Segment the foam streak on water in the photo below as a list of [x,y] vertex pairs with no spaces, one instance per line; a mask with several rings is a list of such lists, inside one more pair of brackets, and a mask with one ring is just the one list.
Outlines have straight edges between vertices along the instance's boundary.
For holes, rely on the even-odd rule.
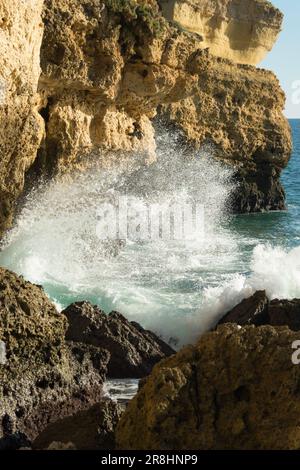
[[[160,334],[166,339],[179,339],[178,346],[196,339],[199,334],[209,328],[229,309],[258,289],[266,289],[269,296],[287,298],[300,297],[300,251],[299,232],[293,216],[298,207],[298,200],[291,198],[291,212],[236,217],[232,221],[228,216],[228,199],[232,190],[232,173],[212,158],[213,150],[196,154],[182,144],[179,136],[160,131],[157,138],[158,152],[158,164],[126,175],[97,169],[75,178],[72,183],[56,181],[41,187],[30,195],[13,228],[4,241],[0,264],[24,275],[28,280],[43,285],[49,296],[63,307],[76,300],[89,300],[100,305],[105,311],[118,310],[131,319]],[[128,242],[116,256],[109,256],[96,235],[98,202],[109,194],[111,198],[124,193],[157,202],[187,198],[202,202],[205,207],[205,231],[193,240],[169,241]],[[285,175],[288,185],[295,172]],[[296,151],[293,162],[299,157]]]
[[110,379],[105,382],[104,389],[104,395],[117,402],[125,404],[129,402],[136,394],[138,390],[139,383],[139,379]]

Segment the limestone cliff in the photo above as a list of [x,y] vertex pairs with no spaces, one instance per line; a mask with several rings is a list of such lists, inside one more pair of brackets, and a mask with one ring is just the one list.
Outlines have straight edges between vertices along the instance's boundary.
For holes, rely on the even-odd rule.
[[[284,194],[279,182],[280,171],[287,164],[291,147],[289,126],[283,115],[284,95],[277,80],[272,73],[212,56],[206,49],[207,45],[199,35],[185,31],[164,19],[155,0],[42,0],[30,15],[13,7],[13,1],[0,0],[1,9],[8,11],[11,25],[1,24],[1,37],[5,38],[0,47],[13,41],[15,45],[12,51],[6,45],[2,57],[5,72],[4,81],[9,90],[4,104],[0,105],[1,121],[1,164],[0,178],[1,208],[0,217],[2,231],[11,221],[15,203],[27,182],[38,175],[51,175],[84,167],[92,156],[106,165],[115,161],[120,165],[121,155],[107,155],[108,150],[122,151],[122,156],[138,162],[151,162],[155,157],[153,118],[158,112],[181,128],[196,147],[209,143],[214,154],[236,168],[240,187],[234,202],[234,209],[240,211],[252,211],[284,208]],[[270,28],[282,17],[266,2],[257,2],[257,9],[250,15],[254,23],[273,18]],[[240,6],[234,12],[227,1],[226,12],[236,18],[249,13]],[[27,92],[23,94],[20,79],[27,83]],[[41,13],[44,27],[42,44],[39,51],[42,30]],[[33,8],[31,2],[25,2],[22,8]],[[206,7],[213,19],[215,9]]]
[[23,189],[25,173],[35,161],[37,152],[42,138],[44,123],[38,112],[39,100],[37,90],[40,73],[40,50],[43,32],[43,25],[41,17],[43,5],[43,0],[0,0],[0,166],[0,233],[11,223],[13,212],[13,205]]
[[279,179],[281,171],[288,163],[291,147],[290,127],[282,112],[285,102],[285,96],[276,77],[270,72],[245,65],[236,65],[224,59],[215,59],[206,52],[198,51],[191,68],[198,73],[198,85],[195,93],[183,100],[162,107],[169,120],[176,123],[196,145],[213,144],[213,152],[216,157],[232,166],[236,169],[239,186],[233,202],[234,210],[238,212],[254,212],[264,210],[276,210],[285,208],[285,195]]
[[234,449],[300,449],[300,433],[299,420],[300,408],[299,391],[300,367],[293,364],[291,359],[293,351],[292,342],[299,339],[299,334],[292,332],[286,327],[276,328],[268,326],[259,327],[251,326],[242,327],[227,324],[219,327],[217,331],[206,334],[200,340],[197,345],[189,347],[157,365],[148,379],[128,407],[117,428],[117,440],[120,449],[153,449],[157,450]]
[[269,2],[264,0],[219,0],[215,1],[207,0],[159,0],[163,13],[168,20],[174,21],[184,28],[203,36],[203,46],[208,48],[213,55],[229,59],[241,64],[257,65],[272,48],[281,29],[283,14]]

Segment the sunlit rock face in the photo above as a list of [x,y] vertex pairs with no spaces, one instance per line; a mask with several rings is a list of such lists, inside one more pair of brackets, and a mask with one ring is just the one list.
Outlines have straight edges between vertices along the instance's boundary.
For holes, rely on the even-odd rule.
[[281,29],[283,15],[270,2],[263,0],[160,0],[163,13],[167,19],[175,21],[186,30],[200,34],[203,38],[203,47],[208,47],[213,55],[229,59],[241,64],[257,65],[272,48]]
[[35,160],[37,150],[41,141],[44,127],[44,122],[38,111],[39,95],[37,94],[38,82],[40,74],[40,49],[44,27],[41,16],[43,5],[43,0],[0,0],[0,160],[1,164],[0,177],[0,232],[10,224],[12,216],[14,203],[23,189],[25,172]]
[[[256,64],[266,51],[271,48],[280,29],[282,14],[266,1],[250,0],[203,1],[198,5],[196,0],[170,2],[151,0],[27,0],[0,0],[0,236],[12,224],[17,203],[24,190],[35,184],[37,176],[49,177],[84,171],[93,159],[102,165],[119,167],[126,161],[129,166],[153,163],[157,156],[153,118],[161,111],[168,122],[182,130],[189,141],[198,148],[208,143],[215,156],[238,170],[241,190],[234,209],[240,212],[284,209],[284,194],[278,177],[289,160],[291,145],[290,129],[283,113],[285,97],[274,74],[246,64]],[[190,13],[190,24],[176,14],[181,9]],[[161,8],[171,18],[177,21],[169,22],[162,15]]]
[[299,333],[292,332],[289,328],[265,326],[257,328],[253,325],[244,327],[227,324],[203,336],[196,345],[185,348],[175,355],[157,364],[148,379],[143,383],[137,395],[130,403],[117,428],[117,442],[120,449],[141,449],[170,450],[179,449],[218,450],[222,449],[247,450],[262,450],[299,449],[300,442],[299,421],[300,402],[296,384],[299,383],[300,368],[292,363],[291,345],[299,337]]

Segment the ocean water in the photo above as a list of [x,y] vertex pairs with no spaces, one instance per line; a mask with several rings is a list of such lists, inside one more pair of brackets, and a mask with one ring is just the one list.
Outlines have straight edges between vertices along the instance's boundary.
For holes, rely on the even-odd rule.
[[127,404],[136,394],[138,390],[139,380],[137,379],[111,379],[106,381],[104,388],[105,397],[106,396],[119,403]]
[[[288,167],[281,176],[287,195],[288,211],[230,217],[228,210],[228,201],[234,184],[231,171],[213,159],[213,148],[206,148],[197,154],[184,147],[179,137],[166,131],[158,131],[157,140],[159,164],[152,168],[125,176],[117,172],[108,172],[95,168],[87,174],[76,177],[72,182],[57,181],[39,186],[28,197],[12,229],[3,241],[0,256],[0,265],[8,267],[33,282],[43,285],[50,298],[61,308],[76,300],[89,300],[106,311],[118,310],[129,318],[152,330],[177,347],[196,340],[199,335],[214,325],[219,318],[240,301],[258,289],[266,289],[270,298],[292,298],[300,296],[300,121],[291,121],[294,143],[294,152]],[[147,198],[155,202],[192,200],[205,205],[204,229],[196,238],[185,240],[128,241],[112,255],[96,237],[97,209],[105,194],[113,198],[125,192],[135,198]]]

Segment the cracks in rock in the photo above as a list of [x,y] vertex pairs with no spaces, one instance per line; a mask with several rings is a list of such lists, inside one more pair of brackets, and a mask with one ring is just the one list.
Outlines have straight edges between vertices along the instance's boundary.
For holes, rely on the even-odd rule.
[[143,130],[142,132],[139,122],[134,122],[133,124],[134,130],[128,134],[131,137],[135,137],[139,140],[143,140],[142,139],[144,136]]
[[49,121],[50,113],[50,107],[53,103],[53,99],[50,97],[49,99],[48,97],[47,103],[45,107],[41,108],[39,112],[43,119],[44,119],[46,127],[46,129]]
[[37,180],[45,178],[46,179],[50,178],[53,174],[54,163],[56,158],[57,152],[57,145],[53,142],[49,141],[47,137],[48,133],[48,125],[50,118],[51,108],[53,104],[53,98],[49,97],[45,106],[39,110],[39,113],[43,119],[45,124],[45,133],[42,141],[37,153],[36,159],[30,168],[26,173],[25,178],[25,194],[29,192],[32,187],[33,187]]

